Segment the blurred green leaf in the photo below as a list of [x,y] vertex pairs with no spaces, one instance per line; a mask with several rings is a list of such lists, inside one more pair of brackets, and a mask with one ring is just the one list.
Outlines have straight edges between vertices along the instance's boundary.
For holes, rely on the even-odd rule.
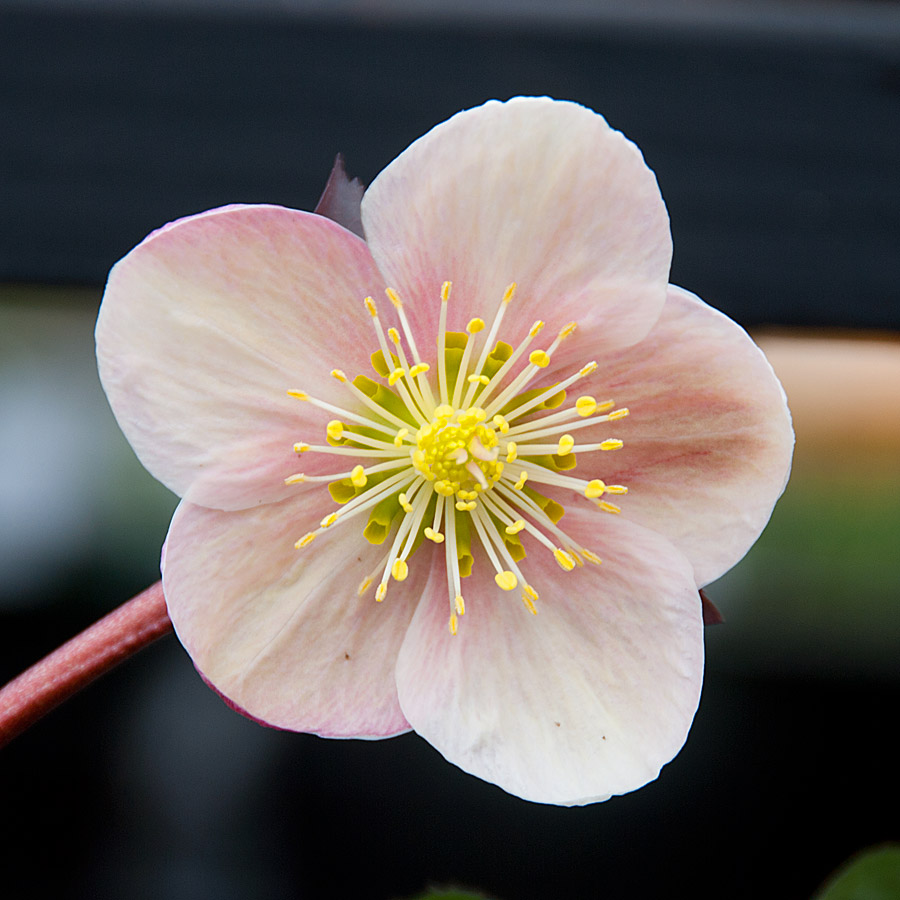
[[867,850],[849,860],[823,887],[812,900],[900,900],[900,845],[887,845],[878,848]]

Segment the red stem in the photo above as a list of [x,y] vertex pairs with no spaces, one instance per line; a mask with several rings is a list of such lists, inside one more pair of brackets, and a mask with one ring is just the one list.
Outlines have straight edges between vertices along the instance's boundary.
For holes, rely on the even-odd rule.
[[157,582],[94,624],[38,662],[0,690],[0,747],[5,745],[55,707],[100,676],[143,648],[172,630],[165,603],[161,582]]

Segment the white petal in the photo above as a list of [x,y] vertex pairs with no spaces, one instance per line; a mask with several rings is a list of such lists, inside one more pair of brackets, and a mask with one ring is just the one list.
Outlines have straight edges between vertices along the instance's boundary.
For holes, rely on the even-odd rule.
[[598,391],[630,409],[629,417],[600,428],[594,437],[618,437],[625,442],[621,451],[579,457],[579,473],[585,466],[585,476],[627,485],[629,492],[619,503],[626,517],[664,534],[692,561],[700,587],[721,575],[742,558],[762,531],[786,483],[791,464],[793,433],[784,393],[765,356],[738,325],[687,291],[671,286],[664,313],[648,337],[638,345],[606,357],[592,381]]
[[451,279],[450,327],[459,330],[476,313],[489,321],[510,281],[520,285],[502,338],[516,344],[536,319],[548,319],[556,329],[573,319],[592,329],[595,347],[625,346],[640,339],[650,329],[664,303],[671,253],[668,219],[655,178],[637,148],[592,111],[576,104],[540,98],[517,98],[506,103],[493,102],[458,114],[416,141],[377,177],[363,197],[362,212],[367,241],[387,281],[407,300],[417,332],[433,336],[441,282]]
[[182,502],[175,513],[166,545],[162,576],[169,611],[177,633],[199,671],[222,694],[253,717],[280,728],[339,737],[383,737],[409,730],[396,698],[394,664],[427,571],[428,558],[412,559],[407,582],[392,582],[385,602],[375,603],[373,586],[360,598],[356,590],[386,551],[365,542],[358,521],[336,526],[299,551],[293,543],[334,508],[323,491],[250,510],[225,513]]
[[486,561],[477,558],[473,575],[462,584],[467,607],[456,636],[448,634],[446,603],[424,601],[418,608],[398,660],[397,677],[401,707],[412,726],[454,764],[527,800],[565,805],[585,804],[632,790],[653,779],[682,746],[698,702],[703,662],[701,607],[689,564],[664,538],[631,523],[590,510],[572,510],[562,521],[568,530],[605,559],[603,564],[563,573],[549,554],[524,537],[529,555],[521,568],[539,593],[538,614],[532,617],[515,594],[497,590]]
[[365,295],[380,290],[381,279],[363,241],[326,218],[273,206],[232,206],[180,220],[150,235],[112,269],[97,324],[97,353],[102,382],[121,427],[144,465],[172,490],[196,503],[226,509],[244,508],[288,496],[283,478],[299,470],[292,446],[298,440],[310,441],[311,406],[287,397],[287,389],[303,389],[315,394],[346,398],[329,372],[336,367],[345,368],[350,376],[368,370],[372,339],[370,319],[361,302]]

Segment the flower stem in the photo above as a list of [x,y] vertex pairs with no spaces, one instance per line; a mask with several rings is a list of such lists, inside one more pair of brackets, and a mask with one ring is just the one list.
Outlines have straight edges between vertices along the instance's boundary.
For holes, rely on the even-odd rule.
[[61,646],[27,670],[0,690],[0,747],[4,746],[51,710],[101,675],[172,630],[166,606],[161,582],[157,582]]

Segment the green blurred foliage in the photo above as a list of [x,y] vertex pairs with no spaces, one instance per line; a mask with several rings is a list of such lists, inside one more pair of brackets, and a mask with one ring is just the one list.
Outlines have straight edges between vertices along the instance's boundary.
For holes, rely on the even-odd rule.
[[867,850],[854,857],[833,876],[815,896],[812,900],[898,900],[900,896],[900,845],[888,845]]

